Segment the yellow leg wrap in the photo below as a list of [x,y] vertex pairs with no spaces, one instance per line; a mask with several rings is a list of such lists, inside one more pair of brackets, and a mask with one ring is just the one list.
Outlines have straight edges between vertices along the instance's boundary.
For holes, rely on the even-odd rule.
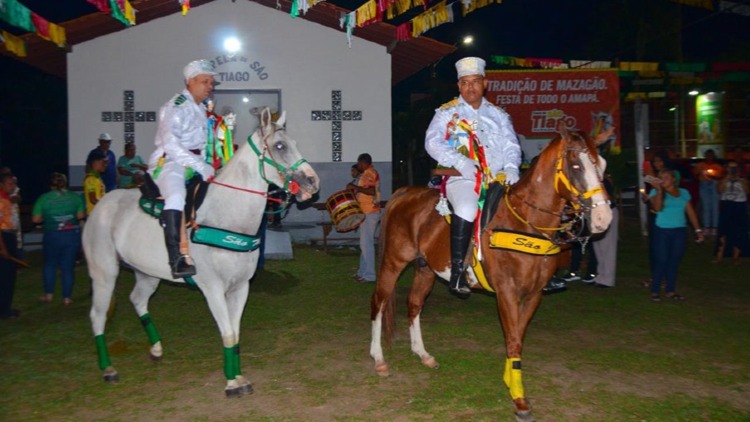
[[505,372],[503,378],[503,379],[507,387],[509,388],[511,397],[513,400],[525,397],[522,379],[521,360],[520,358],[506,358]]

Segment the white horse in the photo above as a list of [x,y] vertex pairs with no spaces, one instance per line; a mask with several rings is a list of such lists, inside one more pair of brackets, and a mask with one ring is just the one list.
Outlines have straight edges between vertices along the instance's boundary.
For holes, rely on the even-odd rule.
[[[136,282],[130,298],[151,342],[150,355],[158,361],[163,353],[161,340],[148,312],[149,299],[158,287],[160,279],[183,282],[172,278],[161,228],[157,219],[138,208],[140,193],[136,188],[109,192],[96,206],[83,231],[83,246],[93,287],[93,302],[90,314],[100,363],[105,381],[116,382],[119,377],[109,358],[104,332],[109,306],[122,260],[134,269]],[[283,131],[284,115],[276,123],[272,122],[270,110],[262,111],[259,127],[245,144],[241,145],[231,161],[216,175],[196,216],[197,225],[218,228],[237,234],[255,235],[260,227],[266,203],[266,193],[269,183],[273,183],[293,193],[303,202],[319,190],[319,178],[313,169],[301,156],[294,141]],[[250,278],[254,275],[259,257],[258,250],[245,253],[192,243],[189,248],[198,273],[191,279],[202,291],[219,328],[224,348],[224,370],[227,380],[225,391],[227,397],[253,393],[250,383],[240,372],[239,351],[240,322],[247,298]]]

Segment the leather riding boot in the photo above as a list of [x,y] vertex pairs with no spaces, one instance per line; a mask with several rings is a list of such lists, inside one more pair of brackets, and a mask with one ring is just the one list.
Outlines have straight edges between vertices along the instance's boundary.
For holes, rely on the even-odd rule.
[[465,220],[454,214],[451,217],[450,231],[451,239],[451,275],[449,283],[449,292],[454,295],[462,299],[466,299],[470,296],[471,291],[465,278],[465,268],[464,264],[472,236],[473,223]]
[[182,219],[182,212],[175,210],[164,210],[161,215],[160,221],[164,230],[165,242],[169,258],[169,264],[171,269],[172,275],[175,279],[191,276],[196,274],[196,268],[187,262],[187,255],[181,255],[179,250]]

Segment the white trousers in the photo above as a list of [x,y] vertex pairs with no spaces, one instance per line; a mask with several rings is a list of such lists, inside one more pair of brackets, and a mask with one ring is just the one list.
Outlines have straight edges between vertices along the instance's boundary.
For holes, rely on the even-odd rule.
[[467,179],[459,176],[451,176],[446,185],[446,196],[453,209],[454,214],[469,222],[474,222],[478,209],[478,204],[479,194],[474,192],[475,180],[471,179]]
[[175,162],[168,161],[164,165],[159,175],[155,181],[165,201],[164,210],[175,210],[182,211],[184,210],[186,194],[185,177],[185,167]]

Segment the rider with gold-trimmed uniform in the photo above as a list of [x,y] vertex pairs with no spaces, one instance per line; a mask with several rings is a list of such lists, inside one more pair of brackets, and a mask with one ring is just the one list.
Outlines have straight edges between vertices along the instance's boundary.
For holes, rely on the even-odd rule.
[[[449,283],[450,292],[461,298],[468,298],[470,290],[465,279],[464,262],[470,244],[474,222],[477,216],[479,195],[478,181],[494,180],[498,174],[505,173],[505,183],[512,184],[518,181],[521,158],[521,149],[509,115],[505,111],[486,100],[483,96],[488,81],[484,78],[485,61],[475,57],[467,57],[456,62],[460,96],[437,109],[426,133],[425,148],[429,155],[437,161],[439,166],[457,170],[461,176],[450,176],[446,184],[446,196],[453,209],[450,231],[451,236],[451,275]],[[484,160],[470,158],[470,150],[477,150],[469,144],[472,133],[484,150]]]
[[188,256],[180,254],[179,248],[182,218],[186,195],[186,176],[191,170],[200,174],[205,180],[214,175],[214,168],[205,162],[205,149],[207,141],[207,124],[206,109],[203,103],[210,95],[213,89],[215,72],[209,62],[201,59],[189,63],[183,70],[186,88],[163,105],[159,111],[157,132],[155,138],[155,150],[149,160],[149,172],[164,198],[165,202],[160,221],[164,230],[166,245],[173,277],[178,278],[188,277],[196,273],[195,268],[188,260]]

